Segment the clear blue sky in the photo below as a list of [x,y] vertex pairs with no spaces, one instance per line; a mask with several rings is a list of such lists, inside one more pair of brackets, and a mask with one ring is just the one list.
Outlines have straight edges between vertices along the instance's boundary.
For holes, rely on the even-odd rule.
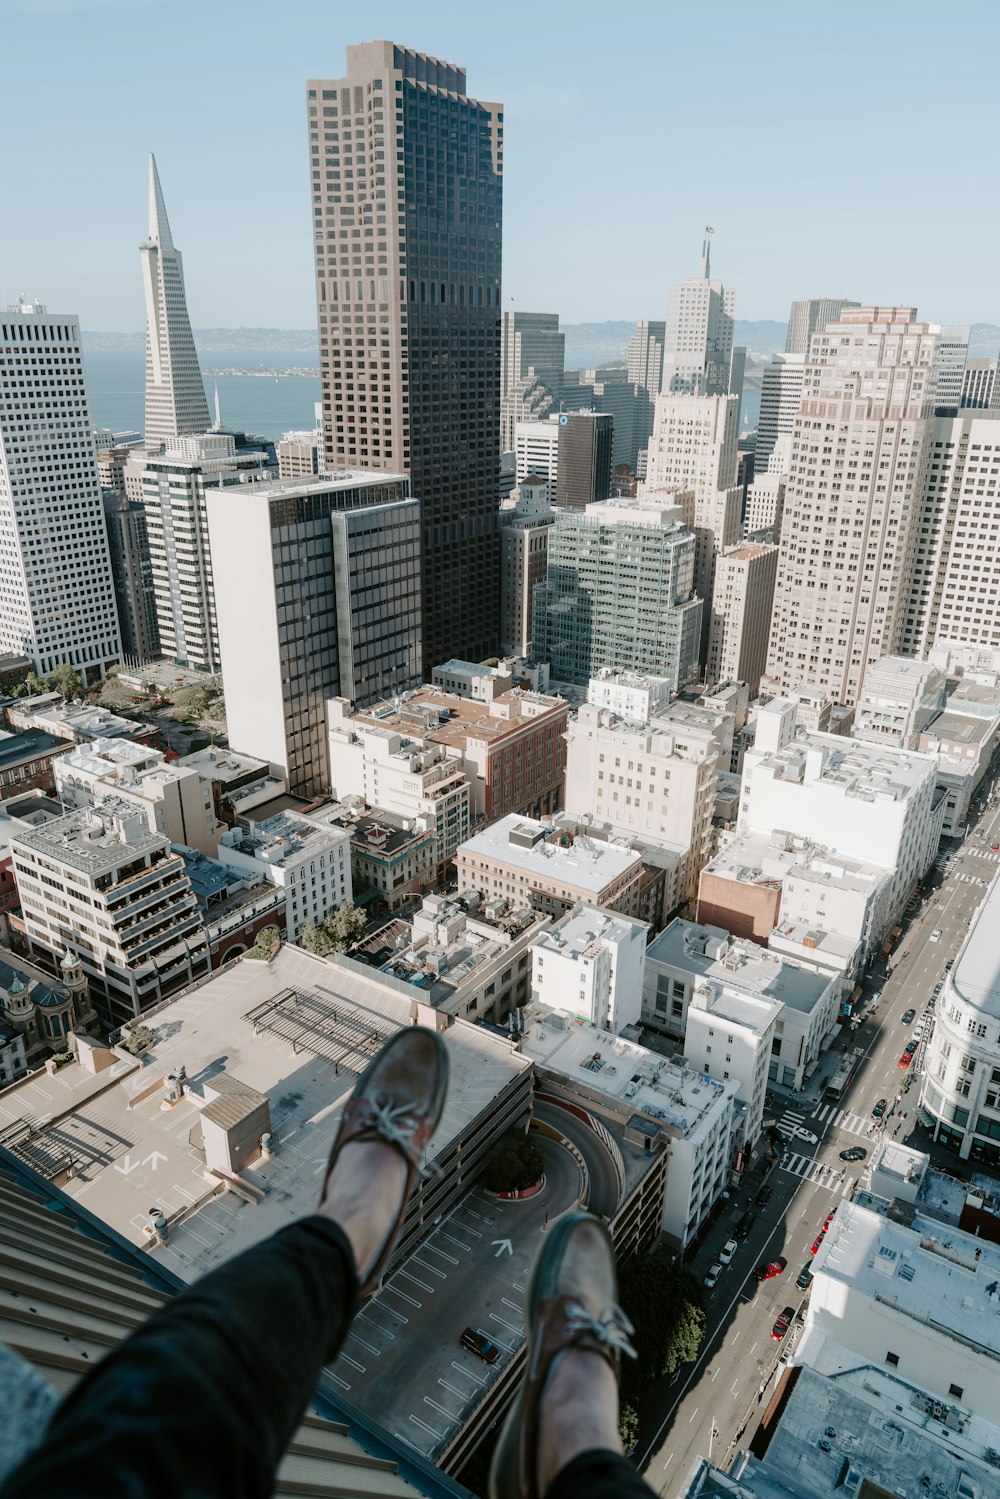
[[1000,13],[996,0],[845,0],[821,5],[775,0],[678,4],[676,0],[503,0],[499,3],[314,0],[0,0],[0,79],[5,139],[0,161],[0,286],[10,301],[19,291],[80,316],[85,329],[137,330],[144,322],[137,246],[145,231],[145,155],[156,153],[175,240],[183,251],[193,325],[311,327],[314,323],[304,86],[307,76],[339,76],[347,43],[383,35],[465,65],[472,94],[505,103],[504,305],[559,312],[566,322],[663,316],[668,283],[696,272],[703,225],[715,225],[713,272],[736,289],[738,316],[785,318],[791,297],[842,294],[859,300],[912,303],[933,320],[1000,322],[1000,197],[996,190],[997,63]]

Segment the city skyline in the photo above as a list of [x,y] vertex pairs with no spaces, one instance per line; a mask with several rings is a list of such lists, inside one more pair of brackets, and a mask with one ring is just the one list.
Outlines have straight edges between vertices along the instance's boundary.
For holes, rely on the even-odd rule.
[[[335,71],[345,45],[379,35],[464,64],[483,98],[503,98],[507,117],[504,308],[558,310],[565,322],[665,316],[667,286],[692,274],[704,224],[715,225],[718,274],[737,290],[742,317],[783,317],[792,299],[844,285],[867,304],[906,302],[938,321],[1000,321],[1000,300],[989,276],[989,256],[968,255],[967,246],[997,241],[997,207],[978,187],[988,172],[988,137],[974,126],[1000,16],[985,4],[973,4],[981,44],[958,75],[939,77],[934,109],[953,123],[946,133],[918,113],[908,114],[908,151],[893,164],[893,192],[886,192],[882,156],[867,149],[870,110],[839,112],[837,131],[787,131],[787,96],[761,86],[774,76],[811,78],[818,98],[878,99],[876,125],[909,108],[908,79],[934,56],[933,11],[924,3],[908,9],[905,29],[851,4],[838,18],[844,39],[863,26],[865,52],[851,52],[849,71],[821,21],[772,3],[769,26],[732,4],[721,7],[726,49],[701,36],[696,18],[652,16],[636,3],[618,9],[613,30],[584,21],[570,38],[559,12],[547,16],[516,5],[498,35],[450,4],[428,7],[418,22],[396,2],[380,5],[365,24],[323,29],[327,14],[311,0],[291,4],[283,31],[267,39],[267,73],[261,73],[259,8],[222,1],[199,19],[200,48],[192,52],[182,25],[159,29],[155,55],[146,34],[166,5],[125,0],[9,0],[2,8],[10,55],[44,53],[62,105],[48,117],[30,108],[30,69],[9,80],[9,106],[33,120],[31,172],[12,154],[0,169],[0,181],[24,210],[0,234],[0,301],[23,294],[78,309],[84,329],[130,331],[142,325],[142,291],[133,256],[142,228],[129,190],[151,149],[169,179],[174,231],[185,248],[193,326],[310,327],[314,321],[307,156],[302,143],[302,88],[307,77]],[[701,120],[698,151],[663,152],[658,145],[663,96],[683,119],[709,60],[720,92],[736,104]],[[781,147],[769,170],[774,189],[733,213],[744,171],[777,141]],[[630,68],[633,74],[625,101],[602,114],[602,128],[577,149],[594,96]],[[95,94],[88,82],[106,39],[100,17],[113,19],[117,87]],[[79,245],[74,258],[63,255],[57,237],[42,233],[54,183]],[[926,214],[921,205],[937,180],[964,204],[962,216]],[[151,106],[181,67],[188,81],[183,112]],[[236,171],[242,220],[253,228],[232,256]],[[614,212],[595,212],[594,182],[614,182]],[[836,214],[823,206],[840,181]],[[622,236],[622,214],[642,227]],[[94,193],[95,173],[116,192]],[[947,144],[956,132],[965,142],[959,156]],[[68,113],[78,122],[70,137],[60,123]],[[810,181],[824,181],[823,195],[804,192]],[[962,259],[962,279],[948,273]]]

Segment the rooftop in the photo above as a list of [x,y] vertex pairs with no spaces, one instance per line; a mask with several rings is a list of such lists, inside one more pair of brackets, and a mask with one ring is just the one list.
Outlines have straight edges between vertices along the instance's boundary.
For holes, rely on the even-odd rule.
[[[712,729],[708,724],[709,713],[687,704],[675,704],[644,721],[620,715],[610,708],[587,702],[580,705],[575,721],[569,725],[572,734],[574,723],[582,730],[587,728],[610,731],[618,735],[626,735],[637,742],[635,747],[646,753],[667,756],[686,761],[692,759],[692,748],[699,760],[714,752],[716,742]],[[687,711],[675,714],[671,711],[675,706]],[[678,734],[684,735],[679,743]]]
[[62,759],[63,768],[81,769],[88,774],[100,777],[115,775],[125,768],[136,769],[163,764],[164,758],[162,753],[128,739],[100,737],[73,748]]
[[0,770],[14,766],[23,761],[32,760],[66,750],[69,746],[69,742],[50,733],[38,730],[26,730],[19,732],[0,731]]
[[[18,1151],[37,1170],[72,1155],[77,1167],[62,1191],[187,1282],[313,1209],[318,1186],[346,1098],[374,1048],[412,1018],[412,999],[397,994],[369,969],[346,958],[320,959],[286,944],[270,963],[242,960],[224,967],[205,984],[142,1017],[156,1038],[140,1059],[122,1058],[96,1077],[76,1063],[0,1091],[0,1132],[34,1120],[35,1134]],[[223,1073],[270,1099],[270,1127],[278,1147],[272,1161],[260,1158],[241,1168],[240,1177],[263,1196],[255,1205],[233,1192],[218,1198],[218,1181],[206,1179],[204,1160],[189,1138],[207,1100],[204,1087]],[[429,1158],[464,1129],[529,1064],[486,1030],[457,1021],[443,1034],[452,1064],[448,1100]],[[168,1244],[154,1248],[143,1231],[154,1201],[172,1224]],[[163,1080],[184,1065],[191,1089],[175,1107],[164,1107]]]
[[467,840],[458,850],[458,858],[464,853],[518,868],[549,883],[556,878],[577,889],[596,896],[624,874],[639,869],[641,855],[624,842],[602,842],[584,835],[574,836],[533,820],[510,814]]
[[740,830],[705,866],[708,873],[748,884],[779,885],[788,874],[833,888],[869,894],[886,876],[885,868],[832,851],[827,846],[781,830],[768,834]]
[[827,992],[830,982],[828,977],[791,963],[748,940],[733,937],[723,929],[708,925],[700,925],[678,918],[669,924],[647,948],[647,961],[660,963],[728,987],[742,988],[752,994],[777,1001],[803,1013],[810,1013]]
[[263,776],[269,773],[268,763],[231,750],[207,747],[181,758],[178,763],[196,770],[205,779],[227,784],[248,774],[258,773]]
[[[814,1499],[835,1499],[867,1492],[851,1475],[855,1473],[886,1495],[924,1495],[986,1499],[1000,1488],[1000,1461],[986,1462],[984,1454],[1000,1445],[997,1426],[972,1416],[961,1434],[950,1426],[943,1440],[926,1410],[924,1393],[884,1368],[862,1365],[828,1377],[812,1368],[802,1368],[767,1451],[764,1465],[768,1472],[788,1481],[793,1492]],[[962,1478],[974,1480],[978,1488],[963,1487]],[[828,1451],[816,1439],[825,1432]]]
[[608,1104],[619,1111],[640,1113],[658,1121],[666,1134],[682,1139],[699,1130],[725,1098],[735,1098],[739,1085],[733,1079],[722,1083],[634,1042],[532,1003],[527,1031],[521,1044],[521,1054],[542,1067],[562,1074],[578,1085],[604,1095]]
[[238,851],[270,864],[280,866],[306,852],[317,853],[337,846],[350,837],[349,830],[331,824],[319,825],[293,812],[282,811],[259,822],[248,819],[245,827],[235,828],[223,835],[220,846]]
[[547,714],[566,716],[568,706],[561,698],[517,688],[498,695],[490,702],[462,697],[432,686],[423,686],[372,707],[355,711],[350,721],[355,725],[395,731],[418,738],[424,738],[462,750],[474,741],[493,743],[522,730],[527,720]]
[[552,927],[539,935],[533,944],[534,950],[542,953],[551,952],[574,960],[594,954],[606,943],[615,943],[628,940],[636,928],[647,929],[649,923],[596,908],[583,906],[570,912]]
[[77,735],[89,739],[129,737],[150,730],[151,726],[122,717],[106,709],[82,703],[65,702],[58,693],[44,693],[31,698],[24,698],[11,705],[8,711],[23,719],[35,717],[54,726],[65,728],[71,737]]
[[891,1209],[893,1214],[906,1209],[904,1222],[890,1215],[890,1204],[884,1199],[872,1199],[869,1207],[845,1199],[815,1259],[815,1271],[849,1283],[859,1291],[944,1336],[1000,1361],[1000,1298],[996,1294],[1000,1279],[1000,1246],[950,1226],[905,1203]]
[[56,862],[89,875],[112,869],[125,860],[167,848],[167,841],[163,835],[149,830],[142,812],[118,798],[109,796],[94,805],[52,820],[37,827],[25,828],[12,835],[12,841]]
[[[841,736],[808,731],[799,728],[795,740],[777,751],[747,752],[754,755],[754,769],[771,768],[776,779],[800,785],[817,782],[839,789],[844,797],[875,801],[903,802],[936,773],[936,761],[930,755],[846,739]],[[758,745],[762,719],[758,716]]]
[[946,709],[941,712],[925,727],[920,736],[922,748],[930,748],[933,741],[949,741],[956,744],[973,745],[979,744],[990,736],[995,726],[991,719]]

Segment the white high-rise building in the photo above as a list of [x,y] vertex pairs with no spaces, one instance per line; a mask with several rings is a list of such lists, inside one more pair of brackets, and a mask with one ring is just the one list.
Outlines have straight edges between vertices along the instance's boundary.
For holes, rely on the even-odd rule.
[[997,607],[1000,564],[1000,412],[968,410],[952,418],[935,418],[930,427],[909,586],[907,611],[901,641],[903,652],[922,657],[940,642],[948,646],[990,649],[1000,645],[1000,611]]
[[66,662],[89,680],[120,658],[120,642],[110,553],[86,394],[79,324],[74,316],[48,313],[42,304],[19,301],[0,315],[0,650],[30,657],[41,675]]
[[962,403],[970,330],[968,325],[932,325],[930,330],[936,334],[936,340],[933,381],[929,396],[932,406],[945,412],[955,413]]
[[905,623],[913,551],[920,524],[920,506],[930,422],[926,414],[936,369],[937,333],[907,307],[869,307],[845,311],[840,321],[815,334],[805,372],[802,405],[794,423],[766,682],[769,691],[785,694],[801,683],[821,689],[836,703],[855,703],[866,671],[874,661],[899,649]]
[[556,504],[558,489],[560,424],[558,414],[545,420],[520,423],[515,429],[514,440],[516,483],[520,486],[533,476],[541,476],[547,480],[547,499],[552,504]]
[[710,620],[707,673],[712,682],[739,681],[747,684],[751,698],[755,698],[766,663],[777,568],[778,546],[742,542],[719,553],[716,565]]
[[666,326],[665,321],[639,320],[628,346],[627,359],[627,381],[642,385],[654,400],[661,390]]
[[203,433],[210,427],[208,406],[187,310],[181,254],[173,243],[153,154],[149,155],[149,209],[148,240],[140,246],[147,313],[147,345],[145,413],[145,440],[148,447],[180,434]]
[[672,286],[669,292],[664,345],[662,392],[670,394],[703,395],[726,395],[730,389],[735,309],[735,291],[710,278],[710,237],[712,230],[708,229],[703,243],[700,276]]
[[794,420],[800,408],[804,381],[805,355],[775,353],[762,372],[760,413],[754,457],[754,478],[772,470],[781,474],[787,474]]
[[685,522],[694,533],[696,542],[695,571],[695,592],[704,602],[700,658],[703,664],[707,657],[711,605],[718,554],[739,542],[741,524],[742,490],[737,481],[739,414],[739,397],[727,395],[680,395],[664,393],[657,399],[653,434],[648,451],[645,493],[675,489],[691,493],[694,507],[685,511]]
[[555,514],[549,501],[547,481],[533,483],[527,479],[511,496],[512,504],[501,507],[499,514],[501,557],[501,607],[500,636],[502,653],[518,656],[531,656],[531,611],[534,586],[546,579],[548,534],[555,520]]

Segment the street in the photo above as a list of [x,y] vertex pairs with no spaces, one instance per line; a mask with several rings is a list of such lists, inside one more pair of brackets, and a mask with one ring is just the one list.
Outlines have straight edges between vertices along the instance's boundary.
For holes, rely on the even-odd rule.
[[[916,1125],[921,1048],[908,1068],[899,1067],[900,1055],[951,959],[955,957],[1000,862],[991,844],[1000,841],[1000,813],[986,803],[978,823],[972,813],[965,841],[946,840],[941,847],[952,854],[949,870],[928,882],[888,966],[880,959],[865,984],[860,1027],[844,1025],[824,1060],[823,1075],[829,1076],[834,1058],[854,1054],[854,1074],[842,1100],[825,1100],[815,1078],[807,1093],[783,1096],[776,1105],[777,1127],[788,1143],[782,1161],[765,1178],[773,1191],[765,1206],[751,1206],[757,1222],[712,1291],[704,1291],[709,1328],[698,1359],[668,1383],[660,1380],[642,1403],[636,1460],[651,1485],[664,1496],[679,1492],[696,1458],[710,1456],[722,1467],[739,1446],[746,1446],[773,1390],[779,1363],[794,1348],[799,1323],[780,1341],[771,1337],[772,1326],[784,1307],[801,1308],[808,1294],[794,1284],[828,1213],[865,1182],[872,1150],[883,1133],[931,1153],[934,1164],[955,1171],[958,1157],[933,1144],[931,1132]],[[757,1190],[740,1189],[688,1266],[700,1283]],[[758,1285],[751,1274],[755,1265],[779,1258],[787,1262],[783,1273]],[[863,1147],[866,1159],[844,1163],[840,1151]],[[819,1137],[815,1147],[793,1133],[800,1127]],[[885,1117],[876,1121],[871,1110],[884,1097]],[[904,1025],[900,1017],[910,1008],[917,1012],[912,1024]]]

